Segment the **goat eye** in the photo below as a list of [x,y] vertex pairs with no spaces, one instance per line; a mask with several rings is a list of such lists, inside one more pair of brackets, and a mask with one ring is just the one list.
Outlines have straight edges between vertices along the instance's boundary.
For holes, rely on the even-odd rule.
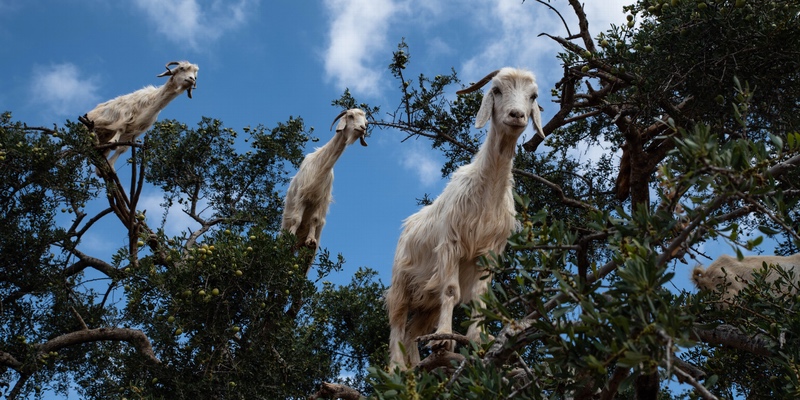
[[532,100],[536,100],[538,98],[538,94],[534,94],[532,95],[531,95],[530,99]]
[[501,95],[502,93],[500,89],[496,87],[493,87],[492,89],[492,93],[496,95]]

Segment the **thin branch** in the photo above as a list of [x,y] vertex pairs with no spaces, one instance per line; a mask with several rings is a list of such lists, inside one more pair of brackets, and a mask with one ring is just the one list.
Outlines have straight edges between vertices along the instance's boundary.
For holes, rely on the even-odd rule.
[[70,249],[71,253],[78,257],[79,261],[66,268],[63,272],[65,276],[71,276],[77,274],[87,267],[91,267],[113,279],[122,277],[120,272],[110,264],[100,259],[89,256],[77,249]]
[[588,204],[565,196],[561,187],[538,175],[522,170],[516,168],[511,171],[515,174],[529,178],[543,184],[553,190],[559,197],[561,202],[566,205],[587,210],[595,210],[597,209]]
[[542,0],[536,0],[536,2],[537,2],[544,5],[549,8],[558,15],[558,16],[561,20],[567,32],[567,36],[571,38],[572,34],[567,23],[562,15],[558,10],[548,3]]
[[73,314],[78,320],[83,330],[87,330],[89,329],[83,318],[81,316],[73,306],[69,306]]
[[690,375],[680,369],[674,369],[673,373],[682,378],[692,386],[696,389],[694,390],[699,393],[704,399],[709,400],[717,400],[719,399],[706,389],[706,388]]

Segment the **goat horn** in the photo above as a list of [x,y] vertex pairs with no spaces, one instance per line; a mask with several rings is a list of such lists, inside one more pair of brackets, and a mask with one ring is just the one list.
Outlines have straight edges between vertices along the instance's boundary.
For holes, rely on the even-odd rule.
[[470,93],[475,91],[481,88],[487,83],[492,80],[494,76],[498,74],[500,70],[495,70],[477,82],[470,86],[464,89],[457,91],[456,94],[460,95]]
[[345,115],[347,112],[347,110],[345,110],[340,113],[340,114],[336,116],[332,123],[330,128],[329,129],[329,130],[333,129],[334,124],[336,123],[338,119]]
[[167,71],[164,72],[158,75],[157,77],[171,76],[173,73],[173,72],[169,67],[172,65],[179,65],[179,62],[175,61],[173,61],[168,63],[167,63],[165,67]]

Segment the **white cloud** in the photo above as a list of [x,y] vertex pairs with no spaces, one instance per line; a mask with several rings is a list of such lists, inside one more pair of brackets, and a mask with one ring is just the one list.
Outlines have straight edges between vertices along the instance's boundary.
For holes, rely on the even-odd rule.
[[159,33],[163,34],[165,38],[177,44],[184,44],[194,50],[199,50],[210,41],[214,41],[227,32],[235,29],[247,20],[247,15],[254,13],[254,9],[258,4],[258,0],[241,0],[234,2],[215,0],[209,5],[201,4],[196,0],[175,0],[168,3],[158,0],[135,0],[135,4],[146,13],[149,18],[156,26]]
[[34,66],[30,89],[32,102],[45,107],[47,112],[51,112],[59,116],[80,115],[95,106],[99,98],[97,80],[94,76],[84,77],[75,65],[70,63],[50,65],[46,67],[40,66]]
[[584,7],[589,23],[589,31],[596,35],[609,29],[612,23],[618,25],[622,24],[626,22],[625,15],[622,10],[623,6],[631,4],[630,0],[608,0],[601,2],[587,2]]
[[[563,50],[554,40],[538,34],[545,33],[565,37],[567,36],[566,28],[556,13],[543,5],[532,2],[521,4],[516,0],[500,0],[486,3],[485,7],[474,6],[471,20],[475,21],[486,39],[475,56],[464,62],[459,75],[465,82],[479,79],[489,72],[505,66],[529,69],[535,72],[542,88],[549,88],[562,76],[562,69],[554,65],[555,54]],[[609,29],[611,23],[623,23],[625,19],[622,7],[630,0],[611,0],[600,2],[588,2],[584,7],[589,23],[589,30],[594,36]],[[565,2],[552,3],[566,20],[572,35],[578,31],[577,19],[571,7]]]
[[373,95],[379,92],[381,73],[385,68],[384,63],[375,63],[376,59],[385,60],[386,55],[383,51],[387,46],[387,32],[391,16],[401,9],[391,0],[326,0],[325,4],[333,19],[330,24],[329,43],[324,55],[324,65],[327,76],[335,81],[337,86],[341,88],[347,87],[357,92]]
[[523,68],[537,71],[537,66],[549,64],[558,48],[553,41],[537,35],[543,32],[552,32],[558,29],[557,19],[546,7],[536,4],[521,4],[515,0],[499,0],[501,1],[487,3],[484,8],[474,7],[472,19],[478,22],[485,38],[475,56],[469,59],[462,65],[460,76],[464,81],[474,81],[494,70],[505,66]]
[[441,174],[441,165],[443,164],[435,159],[433,151],[419,142],[412,142],[410,145],[402,147],[401,164],[404,168],[413,172],[417,175],[421,184],[426,187],[430,187],[434,185],[442,179]]

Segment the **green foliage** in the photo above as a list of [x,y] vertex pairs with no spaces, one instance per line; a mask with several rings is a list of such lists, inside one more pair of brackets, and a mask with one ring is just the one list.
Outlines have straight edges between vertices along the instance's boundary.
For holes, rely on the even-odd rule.
[[[770,284],[763,271],[732,301],[718,293],[691,293],[675,286],[676,276],[689,275],[689,264],[706,263],[704,245],[726,242],[738,256],[743,249],[780,254],[797,253],[800,158],[798,4],[787,0],[640,0],[627,7],[628,22],[593,36],[584,25],[569,39],[549,36],[563,47],[564,77],[552,91],[561,108],[550,122],[545,149],[533,139],[519,148],[514,162],[519,228],[508,240],[507,252],[479,260],[493,275],[493,287],[483,301],[459,310],[456,326],[463,326],[475,306],[493,339],[457,348],[463,359],[448,369],[402,371],[385,369],[388,330],[383,303],[384,286],[368,268],[359,269],[348,285],[336,287],[325,279],[343,266],[344,258],[321,249],[312,279],[301,273],[309,254],[278,232],[282,189],[312,135],[300,117],[269,127],[243,128],[246,138],[216,119],[204,118],[194,127],[171,120],[159,122],[131,152],[134,178],[129,189],[114,176],[97,179],[93,167],[104,163],[91,132],[73,122],[56,129],[29,127],[4,113],[0,124],[0,292],[0,380],[11,398],[41,394],[42,388],[65,392],[73,380],[86,398],[305,398],[326,381],[345,383],[374,398],[398,399],[443,398],[635,398],[640,391],[667,398],[727,397],[776,398],[800,394],[797,272],[779,266],[768,272],[781,277]],[[412,70],[409,46],[401,40],[387,67],[398,83],[397,106],[386,121],[377,119],[380,108],[357,102],[348,90],[332,104],[345,109],[358,106],[368,113],[371,126],[403,132],[404,140],[425,138],[446,157],[444,177],[471,160],[486,133],[471,128],[482,97],[480,92],[449,98],[459,80],[454,71],[434,75]],[[149,226],[161,211],[136,207],[144,184],[164,191],[163,208],[176,204],[201,226],[167,238],[163,216],[158,229]],[[89,255],[83,251],[87,232],[107,230],[106,219],[120,221],[128,245]],[[666,381],[688,382],[686,393],[669,393]],[[581,20],[580,3],[569,0]],[[240,154],[242,140],[253,148]],[[602,156],[588,157],[598,147]]]
[[[381,303],[374,300],[385,290],[368,268],[359,272],[350,286],[338,287],[326,283],[318,294],[319,281],[342,268],[343,256],[334,257],[321,248],[316,264],[316,281],[308,280],[300,266],[309,260],[308,250],[295,251],[293,239],[278,232],[282,203],[281,189],[288,181],[289,169],[299,165],[305,143],[312,138],[299,117],[271,129],[261,126],[243,129],[253,149],[240,154],[235,147],[239,133],[216,120],[204,117],[194,129],[176,121],[159,121],[132,152],[134,176],[165,192],[163,206],[178,205],[200,225],[171,238],[165,235],[166,212],[136,208],[143,185],[134,178],[128,191],[114,174],[98,180],[93,165],[106,162],[94,147],[94,136],[81,125],[67,123],[64,129],[30,128],[5,113],[0,120],[0,164],[6,176],[1,191],[3,233],[0,237],[0,343],[0,380],[11,398],[40,394],[46,389],[66,394],[74,381],[83,398],[304,398],[324,381],[333,381],[344,371],[382,363],[381,349],[387,341],[384,335],[374,335],[385,322]],[[121,236],[128,236],[130,245],[101,254],[86,254],[82,242],[87,233],[109,228],[101,221],[115,218],[122,222]],[[319,305],[331,305],[327,315],[320,314]],[[350,355],[340,355],[341,348],[354,349]],[[149,228],[154,219],[162,228]]]
[[[559,56],[566,70],[555,91],[562,109],[548,125],[554,126],[546,148],[534,153],[538,144],[532,140],[519,150],[514,163],[520,230],[509,238],[507,253],[481,261],[494,272],[493,288],[479,310],[495,341],[459,349],[466,358],[448,370],[398,372],[370,368],[370,380],[378,398],[578,398],[608,397],[634,398],[652,376],[665,399],[674,397],[660,380],[678,380],[692,384],[683,397],[696,398],[707,391],[728,397],[742,393],[754,398],[774,398],[797,392],[796,324],[799,320],[791,305],[792,288],[777,290],[757,278],[731,308],[720,307],[719,294],[692,294],[673,285],[676,274],[689,275],[690,258],[702,261],[704,244],[714,241],[729,243],[737,255],[742,248],[773,253],[762,234],[777,242],[776,254],[797,253],[798,150],[797,87],[798,9],[794,2],[759,0],[735,1],[644,0],[627,7],[630,22],[593,36],[584,28],[569,40],[550,36],[566,49]],[[402,83],[397,114],[389,126],[413,136],[426,137],[449,158],[444,174],[467,162],[480,140],[470,132],[470,122],[480,102],[480,93],[441,103],[442,97],[422,98],[416,88],[428,82],[421,73],[416,85],[402,77],[408,69],[409,51],[402,41],[389,68]],[[436,110],[463,113],[468,119],[453,126],[441,117],[432,128],[425,116]],[[586,149],[598,146],[611,151],[623,147],[622,166],[609,151],[595,160],[584,160]],[[631,201],[616,196],[626,178]],[[442,135],[440,126],[456,127],[458,134]],[[753,346],[748,341],[757,334],[762,339]]]

